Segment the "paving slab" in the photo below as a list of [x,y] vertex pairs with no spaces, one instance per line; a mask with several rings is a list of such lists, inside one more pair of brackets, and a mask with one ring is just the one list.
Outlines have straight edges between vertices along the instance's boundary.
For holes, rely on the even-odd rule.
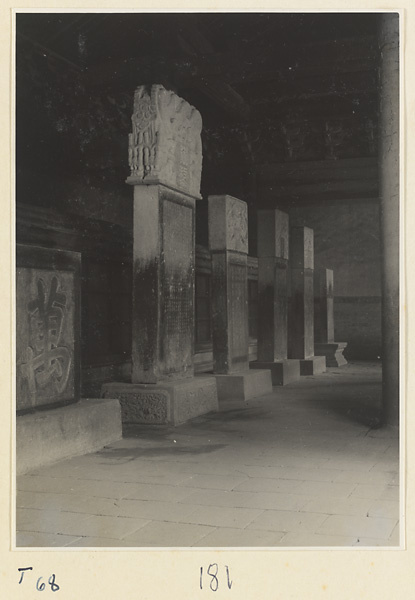
[[303,482],[295,479],[277,479],[256,477],[254,478],[250,478],[237,485],[232,489],[235,491],[262,492],[278,492],[287,493],[296,492]]
[[305,512],[312,512],[328,514],[332,515],[333,514],[355,516],[365,516],[368,512],[370,506],[373,501],[369,499],[357,498],[348,497],[348,498],[320,498],[314,498],[305,504],[301,510]]
[[400,509],[398,501],[390,500],[376,500],[370,507],[368,513],[370,517],[374,517],[391,518],[397,520],[399,517]]
[[35,532],[25,531],[23,532],[17,532],[16,537],[16,547],[62,547],[67,546],[79,538],[75,536],[45,533],[41,532]]
[[119,516],[137,517],[151,520],[180,522],[195,509],[195,506],[190,504],[181,504],[165,501],[130,499],[122,499],[118,504]]
[[328,517],[320,527],[315,532],[319,534],[346,535],[353,535],[359,537],[373,538],[387,540],[391,534],[397,522],[397,519],[384,519],[378,518],[337,515],[333,515]]
[[19,531],[37,532],[55,534],[63,534],[73,536],[81,536],[84,531],[85,524],[91,516],[68,512],[62,512],[54,510],[47,510],[29,509],[25,508],[16,510],[16,517]]
[[126,517],[102,516],[92,515],[82,525],[83,529],[82,530],[84,536],[121,539],[135,532],[139,529],[148,524],[150,520]]
[[222,527],[211,532],[193,545],[195,547],[273,547],[277,546],[285,534],[282,532],[276,532],[240,529]]
[[184,516],[180,519],[181,522],[197,524],[210,525],[215,527],[244,528],[261,515],[262,511],[257,509],[252,509],[229,507],[198,506],[193,508],[192,512]]
[[161,547],[181,547],[192,546],[215,529],[212,527],[200,525],[153,521],[134,533],[124,538],[124,543],[134,544],[138,547],[146,546]]
[[351,546],[356,542],[356,538],[352,536],[324,535],[317,534],[310,532],[290,532],[285,534],[279,543],[280,546],[293,547],[340,547]]
[[304,378],[261,398],[255,398],[239,406],[228,406],[226,410],[202,416],[178,427],[145,425],[126,426],[123,439],[93,454],[73,458],[27,474],[17,480],[17,538],[22,546],[63,547],[214,547],[292,547],[327,546],[396,545],[399,541],[399,485],[399,443],[395,432],[370,429],[370,411],[379,411],[381,400],[380,367],[349,364],[333,373]]
[[180,483],[181,487],[200,488],[208,489],[231,490],[246,481],[248,477],[241,475],[219,475],[197,474],[187,478],[184,482]]
[[273,510],[266,510],[252,521],[248,527],[259,530],[264,529],[270,531],[297,532],[314,532],[330,515],[307,512],[279,511]]
[[350,497],[368,498],[371,499],[398,499],[399,490],[398,486],[391,486],[383,484],[357,484]]
[[181,502],[185,503],[198,504],[202,505],[235,507],[246,508],[271,509],[288,510],[299,510],[307,503],[308,498],[304,496],[298,496],[293,494],[273,493],[266,492],[258,493],[253,492],[221,491],[206,490],[205,492],[197,491]]

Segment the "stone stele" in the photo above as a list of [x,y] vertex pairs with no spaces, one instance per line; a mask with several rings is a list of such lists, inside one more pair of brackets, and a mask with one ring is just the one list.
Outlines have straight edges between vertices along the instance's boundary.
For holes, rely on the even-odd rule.
[[134,111],[132,117],[132,132],[129,136],[129,165],[132,173],[126,182],[135,185],[160,183],[188,194],[196,198],[200,198],[200,188],[202,161],[202,152],[201,137],[202,121],[200,113],[187,102],[158,83],[150,86],[144,85],[137,87],[134,96]]
[[279,210],[258,210],[258,250],[258,360],[250,363],[250,369],[270,369],[273,385],[285,385],[300,378],[300,361],[296,359],[287,360],[287,313],[289,238],[289,219],[287,214]]

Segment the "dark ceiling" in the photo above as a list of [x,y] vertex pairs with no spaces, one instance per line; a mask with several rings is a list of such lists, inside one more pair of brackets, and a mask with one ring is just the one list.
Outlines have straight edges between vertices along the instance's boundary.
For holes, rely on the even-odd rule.
[[[253,203],[259,196],[265,201],[267,188],[283,204],[360,197],[377,197],[374,160],[377,152],[378,69],[380,51],[377,43],[378,13],[84,13],[20,13],[16,15],[17,198],[44,205],[64,204],[94,188],[101,207],[103,194],[112,192],[107,204],[117,202],[128,174],[127,145],[134,91],[137,85],[159,83],[173,90],[199,110],[203,120],[203,154],[202,195],[227,192]],[[327,164],[331,166],[323,171],[325,181],[329,173],[334,182],[309,186],[310,174],[305,165],[292,175],[291,164]],[[341,160],[369,160],[356,176]],[[64,182],[69,180],[81,188],[75,191]],[[312,166],[314,179],[323,177]],[[92,206],[92,199],[83,203]]]
[[307,101],[310,116],[329,110],[333,97],[337,100],[336,112],[347,113],[358,105],[358,110],[372,109],[371,102],[376,91],[376,37],[377,17],[375,13],[172,13],[143,14],[137,13],[82,13],[40,14],[22,13],[17,15],[17,41],[33,42],[39,49],[63,59],[84,73],[90,85],[109,92],[134,89],[138,84],[160,82],[175,90],[197,106],[208,119],[213,105],[221,109],[213,117],[237,120],[256,119],[256,113],[273,118],[295,111],[295,105]]

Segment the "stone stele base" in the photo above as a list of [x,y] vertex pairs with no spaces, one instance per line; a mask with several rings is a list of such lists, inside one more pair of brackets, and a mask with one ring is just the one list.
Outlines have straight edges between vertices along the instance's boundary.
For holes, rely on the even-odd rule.
[[300,361],[297,359],[288,359],[271,362],[255,361],[250,363],[250,369],[267,369],[271,370],[272,386],[283,386],[298,380],[300,377]]
[[218,401],[215,378],[194,377],[192,378],[169,381],[162,381],[155,384],[112,383],[104,384],[101,391],[102,396],[116,398],[120,401],[122,418],[123,423],[150,424],[167,424],[178,425],[196,417],[218,409]]
[[16,417],[16,471],[18,475],[23,474],[31,470],[46,466],[60,460],[97,451],[105,446],[122,438],[121,415],[119,400],[109,399],[83,399],[79,402],[64,407],[41,411]]
[[315,356],[307,359],[300,359],[300,375],[303,376],[313,375],[320,374],[326,372],[326,360],[324,356]]
[[315,343],[315,356],[326,356],[326,363],[327,367],[336,367],[341,366],[347,364],[347,361],[343,355],[343,353],[347,346],[347,342],[330,342],[326,343]]
[[218,399],[220,404],[226,401],[245,401],[255,397],[261,396],[272,393],[272,383],[270,370],[254,370],[250,371],[246,370],[238,373],[219,375],[215,373],[218,395]]

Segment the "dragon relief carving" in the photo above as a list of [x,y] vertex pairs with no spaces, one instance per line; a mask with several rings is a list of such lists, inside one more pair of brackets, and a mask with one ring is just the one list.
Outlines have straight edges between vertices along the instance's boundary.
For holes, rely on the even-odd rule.
[[142,85],[136,89],[134,97],[134,111],[132,117],[132,131],[129,135],[129,163],[131,175],[128,181],[133,184],[158,182],[166,184],[200,198],[200,185],[202,162],[202,153],[201,136],[202,122],[200,114],[196,109],[172,92],[157,84],[150,87]]

